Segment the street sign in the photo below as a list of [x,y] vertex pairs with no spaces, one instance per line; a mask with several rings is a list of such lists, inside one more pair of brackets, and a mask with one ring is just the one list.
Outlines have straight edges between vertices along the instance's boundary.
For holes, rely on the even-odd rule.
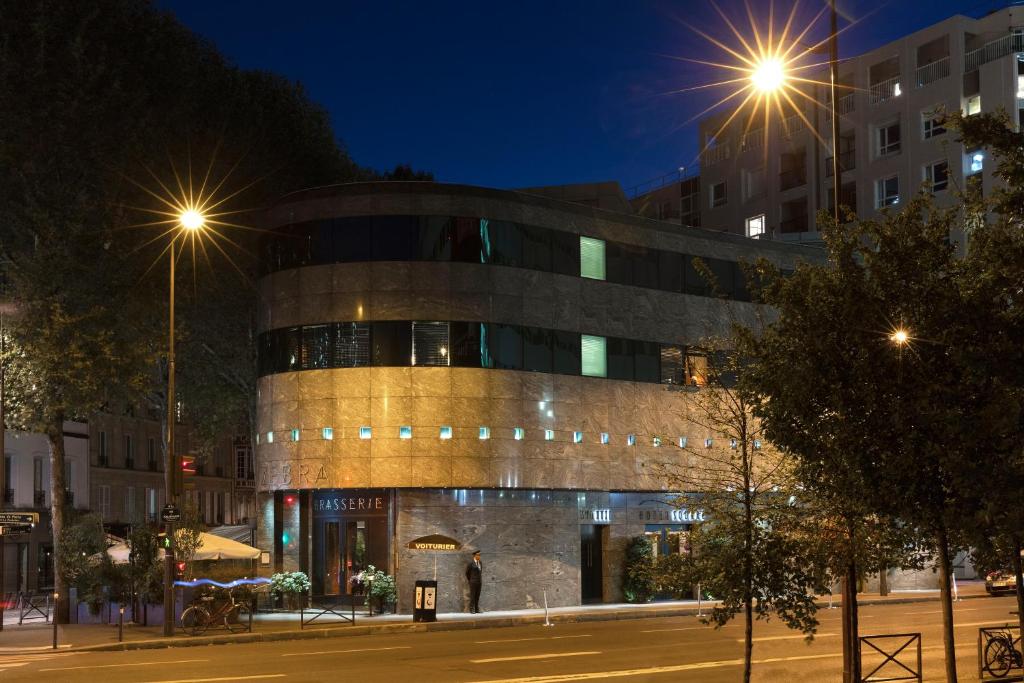
[[176,522],[181,520],[181,512],[177,507],[171,504],[166,504],[161,511],[161,521],[165,523],[170,522]]
[[38,524],[39,520],[39,513],[35,512],[0,512],[0,526],[28,526]]

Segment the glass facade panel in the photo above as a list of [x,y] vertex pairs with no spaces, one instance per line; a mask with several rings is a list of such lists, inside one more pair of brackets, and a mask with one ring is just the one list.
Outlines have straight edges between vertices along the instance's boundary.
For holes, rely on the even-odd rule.
[[523,370],[551,373],[552,369],[552,341],[550,331],[541,328],[522,328],[523,350]]
[[372,328],[373,366],[407,366],[411,365],[412,347],[412,327],[408,321],[389,321],[387,322],[374,322]]
[[332,223],[336,234],[333,244],[336,262],[364,262],[372,259],[372,244],[371,240],[372,226],[372,221],[370,217],[348,217],[335,219]]
[[605,280],[605,241],[580,235],[579,239],[580,245],[580,276],[587,278],[601,280]]
[[658,267],[659,281],[658,288],[666,291],[677,292],[683,292],[683,255],[672,252],[660,251],[659,254],[659,263]]
[[371,361],[370,346],[370,323],[352,323],[338,323],[335,332],[335,340],[334,357],[335,367],[362,367],[369,366]]
[[513,267],[524,267],[522,233],[519,225],[510,222],[481,219],[481,235],[482,249],[487,258],[488,263]]
[[607,280],[619,284],[629,285],[633,284],[633,267],[631,254],[625,245],[610,242],[606,244],[606,270]]
[[579,276],[580,272],[580,245],[578,237],[575,233],[553,230],[551,234],[552,271],[558,273],[566,275]]
[[423,216],[419,221],[415,255],[417,259],[428,261],[447,261],[451,260],[452,247],[451,218],[446,216]]
[[450,365],[449,323],[445,322],[427,322],[417,321],[412,323],[412,366],[446,366]]
[[661,381],[660,358],[660,345],[654,342],[642,341],[633,341],[635,381],[656,383]]
[[539,227],[522,225],[520,226],[522,242],[523,267],[543,271],[552,271],[552,258],[550,236],[551,231]]
[[630,340],[612,337],[607,340],[607,375],[609,379],[634,380],[634,361],[632,345]]
[[633,272],[633,285],[649,288],[659,288],[659,273],[658,269],[659,251],[648,249],[644,247],[631,247],[632,252]]
[[573,332],[559,331],[552,331],[551,336],[553,344],[553,372],[560,374],[579,375],[581,370],[581,336]]
[[452,219],[453,223],[452,234],[452,260],[457,262],[476,263],[485,263],[486,259],[482,249],[481,228],[481,220],[477,218],[456,217]]
[[499,369],[523,369],[523,345],[520,327],[512,325],[491,324],[487,326],[490,339],[489,349],[490,355],[493,360],[493,367]]
[[332,346],[331,341],[331,326],[324,324],[323,325],[305,326],[302,329],[301,369],[315,369],[332,367],[334,363],[331,357]]
[[685,352],[682,346],[662,346],[660,351],[661,383],[668,384],[681,385],[686,384]]
[[372,258],[376,261],[394,261],[413,260],[418,230],[418,222],[414,216],[374,216],[372,222]]

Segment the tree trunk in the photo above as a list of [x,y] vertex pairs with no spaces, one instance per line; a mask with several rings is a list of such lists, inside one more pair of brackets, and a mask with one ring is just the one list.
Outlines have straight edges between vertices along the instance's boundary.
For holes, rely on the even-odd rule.
[[887,580],[887,567],[883,566],[880,570],[879,575],[879,595],[883,597],[889,595],[889,590]]
[[744,488],[743,498],[745,519],[744,578],[745,637],[744,654],[744,683],[750,683],[751,677],[753,638],[752,631],[752,611],[754,578],[753,573],[753,503],[751,488],[751,464],[747,449],[746,439],[742,446],[742,457]]
[[1021,543],[1020,538],[1015,536],[1011,548],[1013,555],[1011,562],[1016,579],[1016,594],[1018,617],[1018,622],[1020,629],[1019,634],[1024,634],[1024,576],[1022,576]]
[[66,487],[65,476],[65,453],[63,427],[64,417],[63,412],[59,411],[48,418],[45,429],[50,449],[51,481],[51,523],[53,539],[54,589],[57,596],[55,607],[54,619],[57,624],[69,624],[70,610],[69,586],[61,572],[63,553],[61,538],[65,520]]
[[843,683],[860,683],[861,671],[858,618],[857,590],[856,539],[855,528],[852,523],[848,523],[847,530],[848,558],[841,581],[842,609],[841,619],[842,623],[843,658]]
[[939,554],[940,584],[940,594],[943,619],[943,635],[947,683],[957,683],[957,677],[953,614],[953,609],[951,591],[951,562],[948,538],[946,529],[943,525],[938,531],[937,539]]

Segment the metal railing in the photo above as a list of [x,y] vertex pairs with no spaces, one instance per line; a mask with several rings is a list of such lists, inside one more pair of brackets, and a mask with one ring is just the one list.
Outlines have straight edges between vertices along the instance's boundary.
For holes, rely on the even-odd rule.
[[[866,683],[879,683],[889,681],[923,681],[922,672],[921,633],[906,633],[900,634],[863,636],[859,638],[859,651],[862,672],[875,663],[864,664],[865,654],[873,658],[881,657],[882,661],[867,673],[862,673],[861,682]],[[916,670],[913,661],[905,662],[916,653]]]
[[1024,51],[1024,33],[1013,32],[987,43],[980,48],[966,53],[964,57],[964,71],[968,72],[976,70],[983,64],[1016,52]]
[[694,178],[699,174],[699,168],[694,166],[690,167],[682,167],[676,171],[665,174],[631,187],[627,193],[627,195],[630,199],[634,199],[640,196],[673,184]]
[[1020,680],[1024,670],[1024,656],[1021,652],[1021,642],[1019,625],[1009,624],[1003,626],[979,627],[978,644],[978,681],[993,681]]
[[798,114],[793,114],[781,120],[779,124],[780,133],[785,136],[789,136],[806,128],[806,124],[803,117]]
[[762,128],[745,133],[741,139],[740,151],[746,151],[763,148],[765,139],[765,131],[763,127]]
[[717,146],[705,149],[701,154],[701,163],[705,165],[713,165],[730,158],[730,147],[726,144],[721,144]]
[[[847,171],[856,169],[855,156],[855,150],[849,150],[839,154],[839,165],[841,173]],[[825,161],[826,177],[833,177],[833,157],[829,156]]]
[[931,83],[946,77],[950,76],[950,58],[947,56],[939,60],[917,68],[915,72],[915,78],[917,87],[923,87]]
[[854,111],[855,107],[855,102],[854,93],[850,93],[837,98],[838,105],[837,112],[840,116]]
[[870,86],[870,104],[875,105],[887,101],[902,94],[900,76],[896,76]]

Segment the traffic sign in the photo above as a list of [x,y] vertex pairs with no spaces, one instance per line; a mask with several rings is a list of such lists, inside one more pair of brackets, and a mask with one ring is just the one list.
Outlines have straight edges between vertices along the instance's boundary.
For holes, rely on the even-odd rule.
[[39,513],[35,512],[0,512],[0,526],[28,526],[38,524],[39,520]]
[[161,521],[165,523],[170,522],[176,522],[181,520],[181,513],[179,509],[172,504],[166,504],[161,511]]

